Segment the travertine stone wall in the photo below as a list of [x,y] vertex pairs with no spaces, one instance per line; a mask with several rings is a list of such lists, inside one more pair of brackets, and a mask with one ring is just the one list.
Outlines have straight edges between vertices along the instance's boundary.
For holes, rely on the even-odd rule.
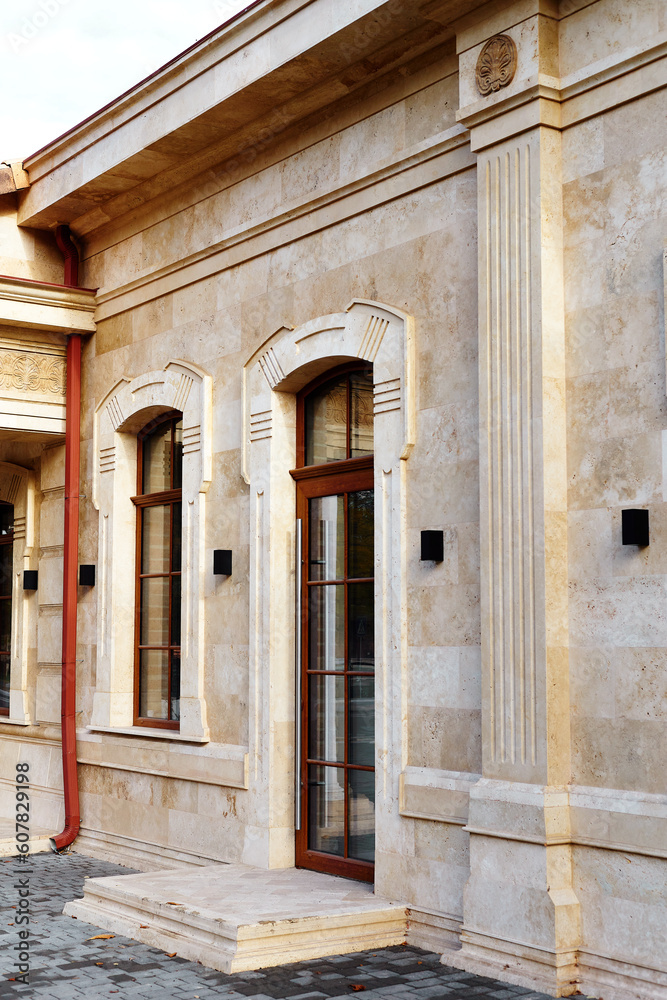
[[[244,370],[266,341],[298,350],[291,333],[360,299],[408,318],[414,330],[414,439],[408,453],[375,469],[391,557],[400,564],[382,601],[392,639],[379,678],[379,816],[377,887],[411,905],[411,941],[447,952],[447,962],[567,996],[577,989],[613,1000],[664,995],[665,752],[667,748],[666,488],[664,299],[665,187],[664,59],[667,9],[652,0],[521,0],[483,5],[456,23],[452,40],[339,98],[295,127],[277,121],[251,149],[146,202],[133,211],[86,214],[83,282],[99,288],[96,335],[84,347],[80,562],[105,563],[104,511],[94,509],[100,480],[103,400],[141,390],[141,377],[179,361],[194,363],[210,383],[211,465],[200,544],[202,631],[193,689],[200,723],[191,740],[139,737],[128,724],[130,665],[120,692],[99,643],[100,614],[114,614],[103,585],[79,596],[79,735],[84,849],[153,866],[207,859],[291,864],[294,705],[289,688],[291,642],[293,393],[300,383],[295,356],[270,391],[273,444],[256,434],[260,474],[244,463]],[[26,690],[39,766],[52,786],[58,612],[60,451],[2,439],[0,459],[27,465],[35,475],[43,585]],[[14,233],[3,215],[0,236],[21,272],[54,281],[49,239]],[[517,47],[516,73],[488,94],[479,90],[477,68],[484,47],[502,33]],[[621,546],[621,509],[649,507],[652,543],[644,551]],[[419,560],[420,531],[443,529],[446,558],[436,566]],[[213,578],[210,551],[231,547],[235,570],[229,579]],[[423,6],[432,23],[447,24],[453,5],[443,0]],[[0,722],[4,760],[24,750]],[[128,456],[137,426],[126,424]],[[50,180],[31,197],[39,205]],[[114,599],[131,616],[131,601]]]
[[[480,262],[480,361],[482,608],[484,776],[470,791],[471,874],[464,893],[463,950],[450,961],[465,968],[491,971],[512,953],[515,982],[541,983],[560,996],[576,988],[612,996],[658,996],[664,979],[663,908],[659,895],[642,891],[651,877],[662,883],[660,829],[666,805],[660,764],[663,749],[664,581],[660,555],[665,377],[663,308],[665,219],[664,98],[649,93],[661,77],[652,61],[664,43],[665,14],[654,4],[610,4],[534,5],[535,25],[531,33],[530,3],[502,11],[488,6],[488,23],[472,18],[460,28],[462,94],[471,103],[458,114],[470,126],[472,147],[478,150]],[[516,78],[484,102],[476,100],[470,73],[484,39],[506,31],[519,50]],[[648,550],[622,547],[621,508],[648,505],[655,529]],[[539,122],[546,140],[535,164],[531,126]],[[524,748],[532,730],[536,752],[532,775]],[[524,436],[522,408],[532,409],[529,434]],[[492,916],[502,907],[504,929]],[[533,706],[526,698],[533,675]]]
[[[571,650],[574,780],[583,784],[664,794],[663,750],[667,749],[667,617],[664,600],[667,566],[662,552],[666,511],[663,478],[663,444],[666,413],[662,246],[667,229],[665,155],[664,93],[659,93],[611,111],[566,133],[564,143],[569,155],[564,193],[567,282],[569,535]],[[650,509],[651,543],[645,550],[621,546],[621,509],[636,506]]]
[[[86,280],[101,288],[101,299],[138,276],[170,264],[178,266],[206,247],[233,247],[253,231],[314,198],[326,205],[329,195],[342,188],[363,197],[360,182],[373,171],[388,167],[397,159],[456,124],[457,88],[457,63],[452,43],[402,68],[399,79],[379,81],[344,101],[334,102],[325,117],[319,113],[289,129],[281,120],[263,133],[262,140],[208,171],[194,183],[189,182],[127,217],[91,233],[86,242]],[[315,261],[301,264],[301,276],[318,273]]]
[[62,257],[57,249],[53,234],[36,230],[24,230],[17,227],[17,215],[16,196],[5,194],[0,199],[0,274],[8,275],[42,281],[61,282],[63,271]]
[[[249,515],[248,490],[241,477],[241,370],[258,346],[282,324],[296,326],[345,308],[353,298],[370,299],[410,310],[416,326],[416,445],[405,468],[408,667],[403,678],[408,705],[405,763],[414,768],[475,773],[481,765],[478,542],[475,177],[471,157],[458,149],[460,129],[455,123],[456,63],[452,46],[396,80],[294,133],[279,134],[253,158],[225,165],[133,220],[137,234],[111,229],[92,235],[86,246],[85,282],[100,285],[98,329],[84,356],[85,491],[90,490],[93,410],[119,378],[162,369],[172,358],[191,358],[211,376],[213,389],[213,469],[207,498],[206,551],[227,546],[234,551],[234,575],[226,581],[205,574],[205,691],[211,745],[227,755],[252,743],[248,639]],[[224,832],[198,796],[218,794],[209,784],[186,793],[187,784],[160,776],[167,758],[157,747],[140,787],[119,770],[96,766],[85,749],[84,826],[121,839],[131,829],[153,829],[152,840],[170,851],[180,849],[178,815],[197,814],[197,854],[231,860],[257,857],[266,836],[261,802],[248,811],[249,794],[235,789]],[[399,871],[413,903],[459,917],[468,844],[459,821],[444,829],[429,819],[405,818],[383,868],[388,885]],[[366,187],[367,178],[398,170],[403,159],[441,140],[441,167],[421,179],[403,175],[388,200],[381,186]],[[86,651],[82,673],[83,704],[90,706],[97,651],[92,640],[94,605],[100,594],[85,596],[79,637]],[[446,529],[448,557],[443,565],[426,567],[419,562],[419,531],[429,526]],[[82,510],[82,544],[95,562],[96,516],[86,503]],[[157,285],[126,292],[117,288],[163,265],[168,273]],[[290,210],[301,220],[287,242],[273,235],[274,220]],[[194,255],[206,255],[204,274],[193,282],[181,265]],[[153,802],[165,802],[166,822],[152,824]],[[312,209],[336,194],[337,201],[320,216]],[[426,697],[425,668],[436,681],[430,702]],[[106,803],[108,781],[117,792],[114,805]],[[275,840],[284,821],[275,814]],[[416,865],[421,874],[416,879],[405,874]],[[197,750],[203,768],[208,748]],[[443,839],[449,846],[441,855],[437,847]]]

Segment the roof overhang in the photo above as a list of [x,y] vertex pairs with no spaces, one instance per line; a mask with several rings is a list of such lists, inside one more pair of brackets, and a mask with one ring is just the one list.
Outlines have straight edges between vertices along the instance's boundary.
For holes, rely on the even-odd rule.
[[371,80],[399,68],[402,63],[440,45],[453,35],[452,22],[479,6],[479,0],[345,0],[261,0],[118,99],[24,162],[31,184],[20,196],[18,224],[43,229],[65,222],[82,237],[239,152],[266,142],[293,124],[344,97]]

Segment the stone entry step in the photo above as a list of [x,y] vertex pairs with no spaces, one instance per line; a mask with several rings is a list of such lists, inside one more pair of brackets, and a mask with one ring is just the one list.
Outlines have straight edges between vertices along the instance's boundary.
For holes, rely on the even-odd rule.
[[106,931],[114,932],[226,973],[248,971],[291,962],[384,947],[405,943],[407,928],[407,906],[375,897],[371,885],[300,869],[263,870],[239,864],[222,865],[195,869],[155,872],[91,879],[85,882],[84,898],[66,903],[63,913],[88,921]]

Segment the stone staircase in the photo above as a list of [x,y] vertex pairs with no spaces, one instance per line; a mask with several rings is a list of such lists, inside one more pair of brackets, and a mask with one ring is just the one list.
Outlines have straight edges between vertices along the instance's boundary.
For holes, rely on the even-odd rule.
[[239,864],[200,867],[87,880],[83,898],[67,903],[63,912],[87,921],[107,931],[114,932],[226,973],[252,970],[285,963],[400,944],[406,940],[407,916],[406,905],[376,898],[370,885],[306,870],[290,869],[267,871]]

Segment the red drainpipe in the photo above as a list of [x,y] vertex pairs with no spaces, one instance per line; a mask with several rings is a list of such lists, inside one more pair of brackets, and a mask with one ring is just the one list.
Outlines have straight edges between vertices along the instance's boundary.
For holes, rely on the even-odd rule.
[[64,258],[64,284],[68,286],[78,287],[78,266],[79,260],[78,251],[71,237],[69,227],[65,225],[58,225],[55,231],[56,243]]
[[[78,535],[79,531],[81,370],[81,334],[70,334],[67,341],[65,476],[64,541],[62,645],[62,692],[61,701],[63,774],[65,813],[65,829],[50,841],[53,850],[58,851],[71,845],[79,833],[80,813],[76,750],[76,687]],[[69,228],[63,225],[56,228],[56,242],[64,257],[65,275],[64,284],[76,287],[78,283],[78,252],[71,238]]]

